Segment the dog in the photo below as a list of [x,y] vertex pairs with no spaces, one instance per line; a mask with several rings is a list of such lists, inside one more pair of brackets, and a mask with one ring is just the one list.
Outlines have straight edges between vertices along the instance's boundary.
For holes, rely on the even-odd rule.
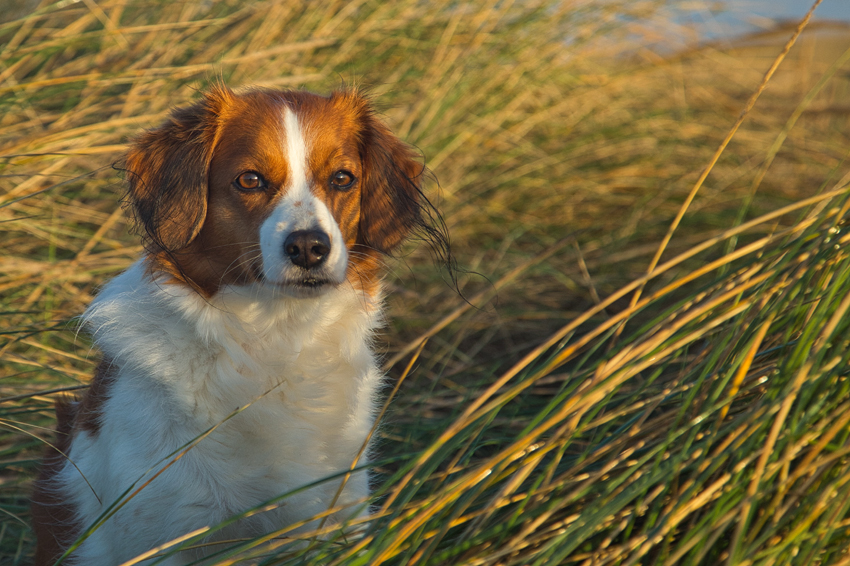
[[[371,342],[381,322],[383,259],[416,231],[434,236],[433,208],[420,191],[424,169],[412,148],[396,138],[377,116],[366,97],[351,89],[324,96],[304,92],[257,89],[238,91],[215,85],[195,104],[174,110],[163,124],[135,139],[125,159],[128,199],[147,250],[143,257],[104,287],[82,317],[103,357],[86,394],[78,403],[57,403],[58,439],[45,460],[33,495],[33,516],[37,537],[36,566],[54,564],[82,534],[87,536],[64,561],[68,565],[113,566],[274,499],[271,510],[244,517],[213,533],[206,542],[255,537],[336,509],[326,520],[334,524],[368,516],[368,446],[383,378]],[[162,563],[171,565],[203,560],[210,550],[182,550]],[[341,477],[356,465],[346,482]]]

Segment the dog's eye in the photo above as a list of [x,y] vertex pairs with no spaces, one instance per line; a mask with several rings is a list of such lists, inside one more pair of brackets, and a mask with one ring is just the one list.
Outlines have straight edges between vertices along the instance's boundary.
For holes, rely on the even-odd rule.
[[254,171],[248,171],[242,173],[235,179],[234,184],[237,189],[244,191],[257,191],[265,189],[267,185],[265,179],[258,173]]
[[341,190],[345,190],[353,186],[356,180],[356,179],[351,172],[344,170],[339,170],[332,175],[330,179],[330,183],[332,187]]

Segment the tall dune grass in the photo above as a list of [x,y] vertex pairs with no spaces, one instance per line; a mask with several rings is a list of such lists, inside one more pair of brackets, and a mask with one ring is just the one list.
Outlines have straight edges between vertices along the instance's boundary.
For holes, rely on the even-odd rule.
[[[112,167],[131,136],[161,120],[171,107],[189,101],[211,80],[326,91],[345,83],[368,89],[394,131],[421,150],[440,185],[428,187],[444,214],[462,270],[456,290],[431,262],[426,246],[412,246],[390,265],[389,327],[382,338],[394,392],[379,435],[373,519],[355,536],[333,529],[293,546],[291,530],[215,547],[222,565],[250,557],[263,564],[850,564],[850,385],[848,381],[850,282],[847,233],[850,137],[850,34],[842,24],[810,24],[786,56],[703,182],[699,178],[795,30],[793,25],[743,39],[682,49],[664,37],[688,38],[689,30],[676,27],[671,5],[659,1],[397,2],[274,1],[188,2],[100,0],[44,2],[0,24],[0,292],[0,338],[0,563],[27,564],[34,540],[28,524],[28,488],[53,423],[52,400],[84,389],[98,357],[73,322],[105,279],[127,266],[141,250],[121,206],[122,180]],[[157,549],[162,557],[184,546],[204,544],[205,531]],[[663,254],[655,255],[680,210],[682,217]]]

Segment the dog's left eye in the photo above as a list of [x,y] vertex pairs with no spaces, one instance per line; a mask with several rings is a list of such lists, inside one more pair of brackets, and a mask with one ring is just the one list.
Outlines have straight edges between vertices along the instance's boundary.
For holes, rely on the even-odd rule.
[[339,170],[332,175],[330,179],[330,183],[335,189],[344,190],[350,188],[355,183],[356,179],[350,171],[343,170]]
[[254,171],[248,171],[240,174],[234,181],[234,185],[239,189],[243,191],[257,191],[265,189],[267,185],[265,179],[258,173]]

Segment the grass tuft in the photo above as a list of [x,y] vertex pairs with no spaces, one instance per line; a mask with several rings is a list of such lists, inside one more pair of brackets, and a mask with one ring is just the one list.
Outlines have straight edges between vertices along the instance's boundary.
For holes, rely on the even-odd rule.
[[[390,325],[384,336],[386,368],[397,387],[379,436],[373,517],[356,536],[326,526],[293,545],[291,527],[265,537],[216,545],[218,563],[307,564],[635,565],[640,564],[850,564],[850,327],[850,259],[848,246],[850,44],[847,24],[809,22],[769,76],[798,24],[715,44],[687,42],[696,32],[677,25],[676,5],[662,1],[392,2],[277,1],[182,2],[109,0],[74,2],[28,2],[0,24],[0,373],[0,563],[28,564],[34,540],[29,526],[28,489],[53,424],[52,401],[85,388],[98,356],[74,322],[103,282],[130,264],[142,250],[121,207],[122,179],[112,167],[132,137],[214,81],[327,91],[344,83],[369,89],[394,131],[421,150],[440,184],[429,188],[444,216],[461,269],[457,291],[442,279],[423,246],[410,248],[388,274]],[[153,550],[158,557],[205,541],[206,529]],[[248,513],[259,513],[286,500],[283,495]]]

